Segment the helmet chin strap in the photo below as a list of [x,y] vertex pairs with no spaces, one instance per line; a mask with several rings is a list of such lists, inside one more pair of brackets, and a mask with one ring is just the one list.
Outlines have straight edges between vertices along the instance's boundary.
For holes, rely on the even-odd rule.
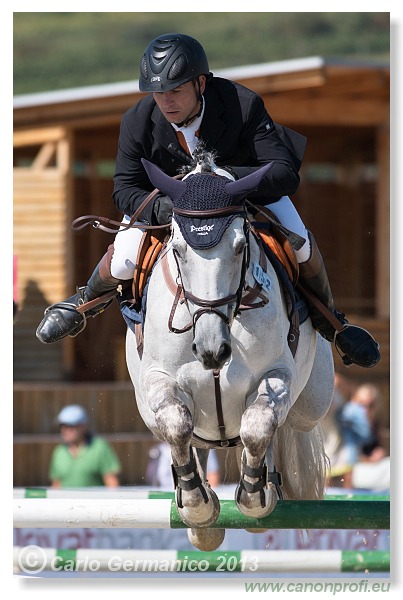
[[[199,80],[197,79],[193,81],[196,93],[196,98],[199,103],[200,103],[200,109],[195,115],[191,116],[179,123],[174,124],[178,127],[188,126],[196,119],[202,114],[202,112],[204,104],[204,99],[202,95],[200,93],[200,87]],[[196,89],[196,82],[197,84],[197,92]]]

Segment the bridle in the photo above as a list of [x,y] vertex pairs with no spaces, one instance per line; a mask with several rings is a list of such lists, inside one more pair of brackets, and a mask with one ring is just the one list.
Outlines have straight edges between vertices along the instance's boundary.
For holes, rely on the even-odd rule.
[[[171,329],[172,323],[170,329],[178,333],[186,331],[193,327],[193,335],[194,337],[196,323],[201,316],[207,313],[213,313],[220,317],[229,328],[230,328],[235,317],[239,314],[245,283],[246,274],[249,266],[250,257],[249,240],[249,229],[244,206],[237,205],[220,209],[214,209],[206,211],[193,211],[181,209],[174,209],[174,214],[187,217],[194,217],[196,214],[198,218],[217,216],[225,216],[238,213],[244,220],[244,226],[243,228],[246,239],[246,243],[243,251],[242,262],[239,285],[235,293],[214,300],[210,300],[199,298],[190,291],[184,288],[182,278],[177,250],[173,249],[173,253],[178,271],[178,280],[181,281],[181,288],[183,299],[201,308],[194,311],[191,324],[180,330]],[[235,303],[235,307],[232,311],[232,316],[228,317],[219,307],[227,306]]]
[[[177,251],[173,250],[173,255],[175,259],[177,270],[177,278],[173,279],[168,263],[167,249],[161,253],[161,265],[166,285],[173,295],[174,299],[168,322],[169,331],[176,333],[184,333],[193,328],[193,335],[196,322],[205,313],[216,313],[230,328],[234,318],[243,311],[263,307],[268,303],[269,299],[261,283],[256,280],[252,288],[246,284],[246,277],[250,264],[250,234],[253,229],[249,222],[245,205],[235,205],[229,207],[200,211],[196,211],[174,208],[174,214],[189,217],[197,217],[226,216],[237,213],[245,219],[243,228],[246,241],[243,254],[239,285],[236,292],[219,299],[209,300],[199,298],[190,291],[184,289],[180,268]],[[173,323],[178,304],[182,304],[188,301],[199,307],[193,314],[192,321],[187,325],[181,328],[176,328]],[[267,259],[259,239],[255,235],[255,239],[257,239],[260,251],[259,265],[262,270],[266,271]],[[226,306],[236,303],[230,319],[219,307]]]

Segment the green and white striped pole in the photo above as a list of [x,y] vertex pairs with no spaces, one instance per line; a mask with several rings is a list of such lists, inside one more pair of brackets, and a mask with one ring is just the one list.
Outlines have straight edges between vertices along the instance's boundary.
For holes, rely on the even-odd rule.
[[[186,528],[179,515],[174,500],[168,499],[75,499],[22,499],[13,499],[14,509],[14,527],[83,528],[152,528],[173,529]],[[390,529],[390,503],[386,501],[372,501],[366,502],[351,500],[296,501],[284,500],[279,502],[271,514],[263,518],[257,519],[243,515],[238,509],[233,500],[220,500],[220,515],[212,527],[228,529],[251,529],[255,528],[278,529]]]
[[68,488],[57,489],[41,487],[33,488],[13,488],[13,498],[41,499],[45,498],[52,499],[87,498],[131,499],[174,499],[175,495],[174,491],[150,490],[141,490],[129,488],[114,488],[100,487],[78,488],[74,489]]
[[259,551],[249,550],[245,551],[218,551],[210,552],[163,550],[77,549],[63,549],[41,548],[34,546],[14,547],[14,566],[16,571],[28,573],[38,573],[45,570],[61,571],[114,572],[185,572],[202,573],[207,571],[222,572],[243,572],[248,575],[257,572],[273,573],[300,572],[361,572],[365,573],[388,572],[390,568],[390,553],[381,551],[304,550],[300,551],[291,550]]
[[[164,490],[152,490],[129,488],[108,488],[104,487],[70,488],[57,489],[42,487],[29,487],[27,488],[14,488],[13,493],[13,498],[29,498],[33,499],[48,498],[60,499],[77,498],[95,498],[128,499],[175,499],[175,492]],[[334,500],[379,501],[384,500],[389,501],[390,497],[387,495],[363,494],[350,494],[341,495],[331,494],[325,495],[325,500]],[[223,488],[222,493],[219,489],[217,492],[220,498],[229,499],[233,496],[233,490],[229,491]]]

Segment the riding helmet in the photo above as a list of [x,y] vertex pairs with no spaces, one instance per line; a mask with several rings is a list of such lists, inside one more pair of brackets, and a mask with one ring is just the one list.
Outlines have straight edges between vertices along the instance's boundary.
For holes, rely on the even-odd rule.
[[80,405],[74,404],[64,406],[58,415],[56,419],[58,424],[63,425],[75,426],[87,424],[88,420],[88,416],[86,410]]
[[146,49],[141,61],[139,85],[140,91],[149,92],[163,92],[171,90],[202,75],[210,76],[208,61],[204,49],[198,41],[187,35],[175,33],[161,35],[154,39]]

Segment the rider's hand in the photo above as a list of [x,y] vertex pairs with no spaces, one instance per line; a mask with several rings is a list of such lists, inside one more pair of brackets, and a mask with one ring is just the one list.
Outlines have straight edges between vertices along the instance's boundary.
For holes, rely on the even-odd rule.
[[168,196],[162,195],[158,195],[154,202],[153,209],[153,217],[157,224],[162,225],[170,223],[172,219],[173,207],[172,200]]

